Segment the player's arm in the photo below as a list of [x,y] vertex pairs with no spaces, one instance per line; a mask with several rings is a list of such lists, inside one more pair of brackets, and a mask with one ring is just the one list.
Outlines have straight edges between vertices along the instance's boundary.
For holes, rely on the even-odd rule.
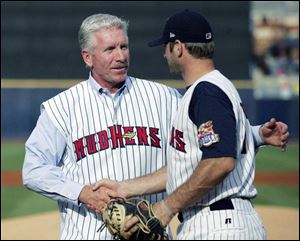
[[36,126],[25,144],[25,156],[23,166],[23,182],[26,187],[51,199],[76,203],[79,194],[83,186],[83,185],[69,181],[65,176],[59,166],[60,161],[62,161],[63,156],[66,145],[65,139],[62,135],[52,123],[46,111],[42,111]]
[[[181,210],[194,204],[198,200],[204,196],[211,190],[224,180],[224,179],[233,169],[235,165],[235,159],[231,157],[223,157],[221,158],[212,158],[201,161],[195,170],[190,178],[172,193],[163,200],[154,204],[153,208],[155,215],[160,221],[163,226],[168,225],[169,223],[175,215],[177,213]],[[133,218],[125,223],[124,230],[126,231],[130,230],[138,221],[138,218]]]
[[231,157],[223,157],[221,158],[211,158],[201,161],[195,170],[190,178],[172,193],[168,196],[163,201],[156,203],[154,207],[154,211],[163,225],[167,225],[175,214],[181,210],[192,205],[203,197],[224,180],[227,175],[234,169],[235,165],[235,159]]
[[165,191],[166,187],[167,171],[166,165],[157,171],[153,173],[140,177],[119,182],[114,180],[104,179],[100,180],[93,185],[93,190],[97,190],[104,187],[114,191],[118,193],[120,197],[124,197],[126,198],[143,195],[157,193]]
[[[66,142],[64,137],[54,125],[51,120],[46,111],[42,111],[36,126],[27,141],[25,145],[26,152],[25,155],[22,173],[24,185],[29,189],[54,200],[57,200],[65,202],[70,202],[78,206],[78,201],[86,203],[88,199],[92,201],[97,198],[91,188],[88,187],[68,179],[63,172],[60,167],[62,163],[66,146]],[[100,198],[98,196],[98,204]]]

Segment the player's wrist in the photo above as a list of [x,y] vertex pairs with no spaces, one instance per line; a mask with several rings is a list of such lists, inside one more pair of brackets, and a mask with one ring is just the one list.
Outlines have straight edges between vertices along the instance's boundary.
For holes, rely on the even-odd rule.
[[140,195],[134,187],[135,185],[132,184],[130,180],[125,181],[119,182],[120,186],[120,188],[124,194],[125,197],[128,198],[135,197]]
[[162,200],[161,199],[160,204],[162,208],[162,209],[166,210],[166,214],[169,216],[174,216],[174,214],[168,206],[166,205],[164,200]]
[[166,204],[164,200],[162,200],[156,204],[160,207],[156,209],[156,213],[155,211],[153,211],[160,221],[162,226],[167,226],[171,220],[175,215],[172,211]]
[[264,126],[264,124],[255,126],[252,127],[253,131],[253,135],[256,148],[257,147],[259,147],[263,145],[266,145],[262,130]]
[[264,124],[260,125],[258,133],[260,138],[259,140],[263,143],[264,143],[264,139],[263,135],[262,130],[264,126]]
[[85,185],[81,190],[78,197],[78,204],[86,203],[88,199],[87,196],[89,192],[90,187],[87,185]]

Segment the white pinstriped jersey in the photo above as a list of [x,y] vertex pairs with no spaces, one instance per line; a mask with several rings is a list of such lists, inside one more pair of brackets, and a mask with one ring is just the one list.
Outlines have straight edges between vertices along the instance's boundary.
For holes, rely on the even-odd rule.
[[262,240],[266,239],[266,233],[261,219],[253,207],[250,201],[248,200],[237,198],[231,199],[234,209],[211,211],[209,207],[202,208],[199,206],[189,208],[183,213],[184,222],[179,224],[177,234],[177,240]]
[[[198,131],[199,127],[195,125],[189,117],[189,106],[193,92],[198,83],[205,81],[209,82],[219,87],[228,97],[232,104],[236,122],[236,134],[237,138],[236,149],[236,165],[234,169],[219,185],[198,201],[196,205],[209,205],[221,199],[229,197],[253,197],[258,193],[253,185],[255,169],[255,158],[253,138],[250,125],[241,106],[241,100],[237,91],[231,82],[218,71],[215,70],[202,77],[191,86],[184,95],[172,125],[172,145],[168,145],[168,149],[167,153],[169,162],[168,163],[168,175],[167,192],[171,193],[182,184],[190,177],[202,158],[202,153],[199,146]],[[247,154],[242,154],[244,139],[246,146]]]
[[[180,95],[176,90],[157,83],[131,77],[127,77],[125,84],[118,94],[120,94],[118,101],[114,102],[111,95],[102,90],[98,91],[95,87],[95,80],[91,77],[86,81],[82,82],[47,101],[42,104],[53,122],[67,140],[67,146],[64,158],[64,164],[61,168],[66,176],[73,181],[84,184],[91,184],[104,178],[120,181],[133,178],[154,172],[166,164],[166,151],[168,140],[171,120],[177,109]],[[59,202],[59,208],[61,216],[61,239],[112,239],[106,228],[101,232],[95,232],[102,225],[101,216],[89,211],[85,205],[77,206],[70,203]],[[152,202],[160,200],[165,194],[155,194],[146,197]]]

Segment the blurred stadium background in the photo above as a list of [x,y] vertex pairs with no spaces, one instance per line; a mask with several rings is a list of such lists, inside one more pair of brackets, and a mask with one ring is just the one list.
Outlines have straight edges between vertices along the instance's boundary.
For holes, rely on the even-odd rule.
[[215,33],[216,51],[215,59],[217,68],[234,81],[239,90],[251,123],[262,123],[272,116],[289,124],[291,137],[298,138],[299,126],[299,22],[299,2],[281,1],[272,3],[243,1],[238,2],[222,1],[176,1],[172,2],[160,1],[62,1],[58,2],[46,1],[1,1],[1,138],[27,138],[34,127],[39,113],[39,106],[42,102],[81,80],[85,80],[88,76],[88,72],[82,61],[77,39],[78,29],[83,19],[89,15],[96,13],[103,12],[114,14],[129,20],[130,25],[129,30],[131,60],[130,75],[157,81],[163,81],[172,86],[183,88],[183,84],[179,76],[170,74],[165,60],[162,56],[162,48],[148,48],[146,43],[161,33],[165,19],[171,14],[185,8],[189,8],[203,13],[210,21]]
[[[161,82],[177,88],[184,94],[184,87],[180,77],[169,73],[167,64],[163,56],[163,48],[147,48],[147,42],[160,34],[166,18],[175,12],[187,8],[203,13],[209,20],[215,33],[216,53],[215,57],[216,67],[234,82],[241,96],[249,119],[252,124],[263,123],[273,116],[289,125],[291,144],[287,154],[283,154],[273,148],[267,148],[260,153],[257,171],[292,172],[297,174],[296,186],[258,186],[259,190],[266,194],[256,200],[258,204],[282,205],[295,208],[299,207],[298,173],[299,167],[299,1],[145,1],[1,1],[1,220],[8,218],[27,214],[56,209],[56,203],[18,186],[3,186],[3,171],[21,171],[24,154],[24,142],[29,136],[35,125],[40,112],[40,104],[44,101],[88,77],[88,72],[82,61],[77,39],[78,30],[83,19],[92,14],[101,12],[117,15],[129,21],[129,35],[131,59],[129,75]],[[273,196],[284,198],[281,201]]]

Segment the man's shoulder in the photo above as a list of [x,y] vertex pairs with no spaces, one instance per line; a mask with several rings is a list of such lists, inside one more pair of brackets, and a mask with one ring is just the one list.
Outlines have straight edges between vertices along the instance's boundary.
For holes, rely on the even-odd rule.
[[214,101],[225,103],[230,103],[230,99],[220,86],[214,84],[210,82],[205,81],[201,81],[203,82],[198,83],[195,88],[192,94],[191,106],[195,104],[196,103],[200,103],[200,105],[204,107],[206,105],[202,104],[207,101],[211,103],[216,102]]
[[157,89],[161,89],[171,94],[175,92],[179,94],[177,95],[180,95],[176,88],[174,88],[158,82],[154,80],[148,80],[135,77],[129,77],[133,84],[145,86],[146,88],[148,87]]
[[73,91],[76,89],[78,89],[88,85],[88,81],[86,80],[82,80],[84,81],[79,81],[78,83],[74,85],[62,92],[60,93],[63,93]]
[[57,99],[66,98],[76,98],[81,90],[83,90],[84,86],[88,85],[86,80],[83,81],[81,81],[74,85],[70,87],[69,88],[62,91],[56,95],[45,101],[45,102],[54,101]]

